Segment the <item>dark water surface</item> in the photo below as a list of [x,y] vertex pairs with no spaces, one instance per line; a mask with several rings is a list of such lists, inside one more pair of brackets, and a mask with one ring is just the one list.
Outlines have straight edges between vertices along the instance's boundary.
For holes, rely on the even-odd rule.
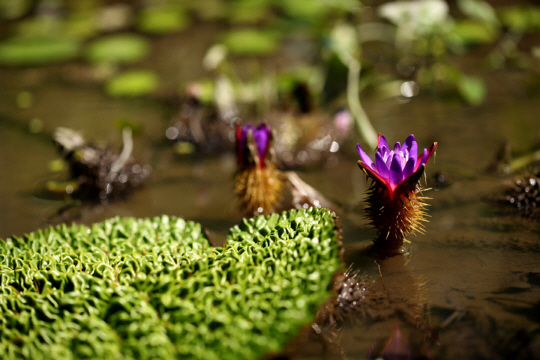
[[[362,249],[374,234],[362,216],[362,199],[367,186],[365,177],[357,167],[354,147],[343,150],[336,166],[300,172],[301,177],[328,197],[342,204],[338,214],[343,228],[347,262],[360,269],[390,299],[377,321],[361,321],[356,325],[347,325],[339,333],[341,352],[349,359],[376,357],[398,327],[401,333],[400,347],[396,351],[402,358],[479,359],[529,358],[540,355],[540,225],[521,218],[499,216],[486,200],[500,188],[501,178],[484,172],[505,139],[516,152],[528,149],[538,134],[540,98],[522,91],[523,74],[510,72],[490,75],[488,101],[479,107],[470,107],[456,100],[436,100],[425,94],[406,102],[396,99],[362,99],[377,131],[385,133],[390,142],[402,141],[413,132],[422,148],[434,141],[440,143],[435,161],[426,168],[431,186],[433,174],[440,172],[450,181],[450,186],[427,192],[430,218],[424,235],[412,236],[412,255],[379,261],[381,280],[378,265],[362,255]],[[152,166],[153,174],[147,185],[126,201],[103,206],[78,208],[79,222],[92,223],[115,215],[142,217],[170,214],[201,222],[218,240],[224,238],[228,228],[241,220],[232,188],[235,159],[233,153],[180,159],[164,140],[167,113],[159,102],[146,99],[112,99],[104,95],[99,85],[65,80],[66,65],[37,69],[0,69],[0,204],[0,239],[32,231],[66,219],[53,216],[64,203],[37,196],[47,180],[52,178],[48,163],[58,157],[50,136],[58,125],[80,130],[90,139],[121,144],[121,137],[113,122],[119,118],[128,118],[143,125],[143,135],[135,138],[134,154],[141,162]],[[191,52],[173,51],[167,60],[158,55],[148,61],[166,80],[169,73],[184,82],[201,75],[200,58],[208,45],[195,40]],[[304,347],[298,359],[330,358],[335,355],[320,355],[322,346]],[[157,53],[169,51],[177,39],[165,37],[155,41]],[[411,322],[420,310],[428,314],[428,329],[417,329]],[[18,108],[16,100],[21,91],[30,91],[33,100],[29,108]],[[36,134],[28,131],[32,118],[42,122],[44,129]],[[170,91],[178,85],[172,80],[165,85]]]

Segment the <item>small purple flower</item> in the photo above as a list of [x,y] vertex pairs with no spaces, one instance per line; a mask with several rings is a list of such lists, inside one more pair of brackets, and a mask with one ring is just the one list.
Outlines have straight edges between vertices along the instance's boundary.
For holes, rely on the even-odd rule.
[[417,172],[421,167],[425,166],[437,148],[437,143],[433,143],[428,149],[424,149],[421,158],[418,158],[418,147],[413,134],[408,137],[402,145],[397,141],[391,150],[384,135],[379,134],[378,145],[375,155],[375,162],[373,162],[367,154],[362,149],[358,143],[357,149],[361,159],[358,163],[372,178],[380,181],[387,186],[392,195],[396,188],[409,177]]
[[[265,159],[269,148],[269,144],[272,137],[270,126],[263,123],[255,127],[249,123],[243,127],[239,124],[236,125],[236,139],[237,145],[238,165],[246,165],[252,163],[250,160],[249,155],[251,153],[248,141],[254,141],[257,154],[252,154],[252,156],[257,156],[259,167],[265,167]],[[252,134],[252,140],[250,140],[250,134]]]

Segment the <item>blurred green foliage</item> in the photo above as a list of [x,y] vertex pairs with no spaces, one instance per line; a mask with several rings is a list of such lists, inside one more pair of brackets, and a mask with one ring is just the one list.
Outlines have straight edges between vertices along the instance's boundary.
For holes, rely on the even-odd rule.
[[457,36],[461,44],[465,45],[486,44],[493,43],[491,42],[495,41],[498,35],[495,29],[483,23],[473,20],[466,19],[464,20],[456,21],[452,30],[453,35]]
[[154,71],[139,69],[137,70],[132,70],[126,71],[115,76],[108,81],[106,85],[106,93],[111,96],[116,97],[126,96],[127,97],[135,97],[149,94],[158,88],[159,81],[158,77]]
[[89,44],[87,48],[86,55],[87,60],[94,63],[130,63],[138,61],[147,56],[150,50],[150,45],[149,40],[139,35],[131,34],[116,34],[114,35],[104,36]]
[[43,37],[21,38],[15,38],[9,39],[0,43],[0,64],[14,66],[42,65],[69,60],[79,55],[80,43],[74,40],[58,37],[57,38],[44,36]]
[[239,0],[233,1],[230,5],[230,12],[229,19],[231,23],[240,24],[255,24],[267,18],[269,14],[271,14],[270,6],[271,6],[270,2],[266,0]]
[[463,98],[469,103],[475,105],[479,105],[484,99],[486,95],[486,91],[485,87],[481,78],[470,76],[462,75],[459,80],[458,85],[458,89]]
[[139,12],[137,27],[140,31],[154,34],[169,33],[182,30],[189,26],[189,17],[183,8],[163,6],[165,7],[151,7],[143,9]]
[[241,55],[266,55],[274,53],[279,48],[279,39],[280,35],[278,32],[269,30],[247,29],[241,29],[237,30],[232,30],[224,35],[223,42],[232,54]]
[[[57,0],[8,0],[0,3],[0,18],[7,20],[0,43],[0,65],[15,66],[35,66],[73,60],[82,55],[84,60],[95,66],[106,63],[114,65],[133,64],[152,55],[149,36],[181,32],[199,21],[219,22],[222,31],[216,32],[213,44],[225,46],[232,62],[236,56],[259,58],[278,53],[298,39],[310,44],[311,48],[298,46],[299,58],[305,56],[306,65],[319,67],[327,79],[320,82],[328,84],[331,79],[344,79],[332,62],[348,52],[362,68],[362,89],[374,89],[389,97],[400,93],[385,91],[396,81],[414,81],[422,92],[454,91],[470,104],[477,105],[486,93],[482,78],[485,67],[477,67],[473,87],[466,76],[456,75],[451,72],[462,72],[462,58],[480,46],[492,49],[484,59],[490,70],[512,65],[535,72],[533,51],[519,46],[526,34],[540,35],[540,7],[535,5],[514,5],[509,1],[507,5],[495,7],[485,0],[459,0],[451,3],[441,0],[416,0],[369,3],[352,0],[292,0],[174,0],[142,2],[137,7],[130,3],[106,3],[96,0],[69,2]],[[348,31],[343,39],[335,40],[332,34],[341,28]],[[326,86],[317,90],[333,89],[332,96],[339,97],[339,86]],[[376,56],[363,51],[364,47],[378,48]],[[332,100],[328,94],[315,94],[318,99]],[[454,69],[448,74],[439,70],[446,67]],[[132,91],[142,96],[149,91]],[[264,76],[262,71],[249,76]],[[231,65],[225,74],[231,77]],[[241,84],[234,84],[235,89],[242,89]],[[392,67],[379,66],[383,61]],[[290,72],[285,66],[278,71]],[[472,87],[477,97],[470,96]],[[314,52],[309,59],[306,53]]]
[[340,253],[333,213],[325,209],[312,208],[246,220],[232,228],[224,247],[213,247],[199,224],[168,216],[151,219],[115,218],[87,227],[83,225],[63,225],[0,241],[0,356],[4,359],[178,359],[258,359],[271,352],[278,352],[314,318],[320,304],[327,300],[334,272],[340,267]]
[[504,7],[499,10],[499,15],[502,23],[510,29],[511,31],[516,32],[540,31],[540,8],[536,6],[525,6],[512,6]]

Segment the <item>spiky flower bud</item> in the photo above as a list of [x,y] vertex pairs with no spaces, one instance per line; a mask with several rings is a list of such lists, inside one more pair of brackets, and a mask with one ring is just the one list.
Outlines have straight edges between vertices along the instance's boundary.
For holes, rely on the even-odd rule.
[[272,132],[270,126],[266,124],[261,124],[255,127],[250,124],[243,126],[236,124],[237,172],[235,178],[235,191],[239,198],[241,207],[247,215],[252,216],[262,214],[266,215],[275,212],[278,205],[281,199],[284,182],[282,174],[276,168],[276,164],[272,141]]
[[357,162],[360,168],[374,181],[368,191],[366,214],[368,218],[377,231],[377,237],[374,242],[373,251],[377,257],[388,257],[401,253],[403,249],[403,241],[407,235],[416,231],[424,231],[421,222],[424,221],[426,204],[422,201],[426,198],[418,195],[422,193],[419,181],[424,173],[426,164],[434,153],[437,147],[437,143],[433,143],[428,149],[424,149],[421,159],[417,153],[418,147],[413,135],[410,135],[402,145],[398,141],[391,150],[384,135],[379,134],[378,144],[374,163],[370,158],[361,148],[358,143],[357,147],[361,160]]

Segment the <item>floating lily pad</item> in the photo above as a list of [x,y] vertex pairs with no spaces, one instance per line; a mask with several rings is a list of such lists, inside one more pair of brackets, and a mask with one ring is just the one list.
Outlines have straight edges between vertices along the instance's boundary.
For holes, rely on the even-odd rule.
[[150,93],[156,89],[159,84],[159,80],[156,74],[150,70],[131,70],[120,74],[109,81],[106,85],[106,91],[108,95],[116,97],[121,96],[133,97],[142,96]]
[[274,53],[278,49],[280,37],[279,34],[274,31],[267,30],[245,29],[241,29],[239,30],[234,30],[225,35],[223,43],[226,45],[230,53],[240,55],[266,55]]
[[139,14],[138,27],[140,31],[151,33],[169,33],[184,30],[189,24],[189,18],[185,11],[179,8],[160,7],[152,8],[143,9]]
[[459,21],[456,21],[453,28],[452,33],[458,37],[462,43],[467,44],[474,44],[491,43],[495,41],[498,35],[498,31],[494,28],[487,25],[486,24],[471,20],[463,20]]
[[266,18],[270,18],[272,13],[269,7],[269,2],[266,0],[237,0],[232,3],[230,7],[230,14],[229,18],[230,22],[235,23],[254,24]]
[[486,94],[486,89],[483,80],[480,78],[472,76],[467,76],[463,75],[460,79],[457,85],[460,94],[464,100],[473,105],[478,105],[484,101]]
[[323,1],[302,0],[298,0],[292,1],[282,0],[280,4],[288,15],[295,17],[299,17],[309,19],[317,19],[323,16],[328,9],[327,3]]
[[213,20],[226,18],[228,15],[228,6],[230,6],[230,2],[226,2],[221,0],[198,0],[196,1],[190,1],[189,4],[190,8],[197,13],[198,16],[205,20]]
[[499,16],[503,24],[515,32],[525,32],[533,29],[540,30],[540,9],[532,6],[506,6],[498,9]]
[[98,31],[98,27],[95,20],[95,13],[91,12],[78,12],[80,13],[69,14],[64,21],[63,26],[64,30],[64,34],[70,37],[80,39],[86,39],[90,37],[95,35]]
[[87,50],[86,57],[90,62],[97,63],[132,63],[143,59],[150,52],[150,45],[148,40],[142,36],[131,34],[117,34],[100,38],[89,45]]
[[314,318],[320,304],[328,298],[334,272],[340,267],[340,249],[333,215],[329,210],[312,208],[246,220],[230,230],[225,247],[213,247],[199,224],[168,216],[151,219],[116,218],[87,227],[83,225],[63,225],[0,241],[0,351],[4,360],[24,358],[45,359],[180,359],[258,359],[270,352],[278,352]]
[[60,62],[75,58],[78,54],[79,50],[79,42],[71,39],[48,37],[33,37],[31,38],[13,38],[0,43],[0,64],[5,65],[41,65]]

